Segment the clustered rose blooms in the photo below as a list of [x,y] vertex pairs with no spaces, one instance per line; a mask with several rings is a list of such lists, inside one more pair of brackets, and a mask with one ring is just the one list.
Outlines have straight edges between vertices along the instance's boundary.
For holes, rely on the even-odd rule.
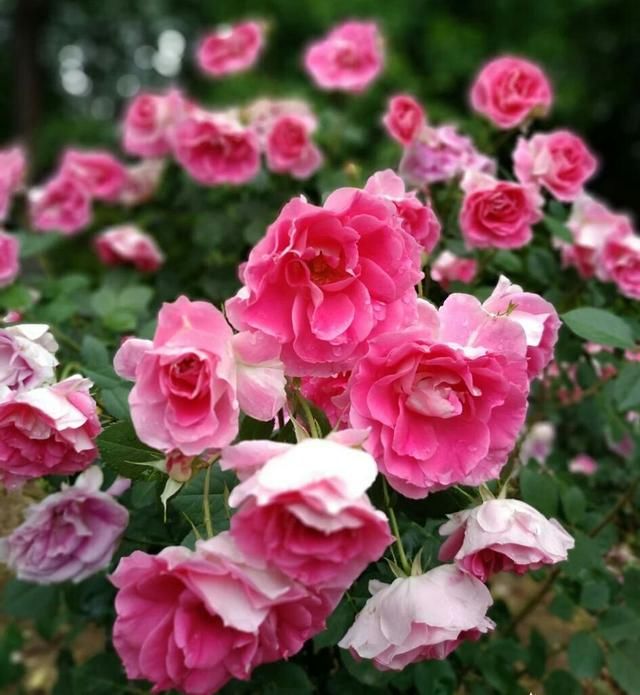
[[322,164],[322,154],[315,144],[310,140],[310,135],[315,126],[315,121],[291,114],[293,115],[283,115],[275,120],[268,133],[266,143],[266,157],[267,165],[271,171],[278,173],[290,173],[294,178],[303,179],[307,178],[315,172]]
[[437,282],[446,290],[452,282],[472,283],[477,273],[477,261],[472,258],[461,258],[449,251],[445,250],[439,254],[432,264],[430,270],[430,274],[432,279]]
[[79,376],[72,376],[51,386],[45,385],[30,389],[0,391],[0,482],[9,488],[19,487],[28,480],[52,474],[61,475],[79,472],[91,465],[98,455],[95,439],[101,430],[96,411],[96,405],[89,393],[90,382]]
[[464,640],[476,640],[494,628],[494,622],[485,615],[492,601],[489,591],[480,581],[451,565],[435,568],[424,574],[397,579],[390,585],[377,581],[370,581],[369,590],[372,595],[339,645],[361,658],[370,659],[379,670],[401,670],[411,663],[428,659],[444,659]]
[[55,371],[58,361],[55,356],[58,346],[47,325],[41,324],[22,324],[0,329],[0,392],[4,389],[17,390],[26,390],[40,386],[45,383],[54,381]]
[[150,272],[158,270],[164,261],[164,256],[153,238],[133,225],[122,225],[104,230],[95,239],[95,247],[100,260],[107,265],[132,264],[137,270]]
[[149,679],[158,691],[175,688],[188,695],[207,695],[217,691],[232,678],[247,680],[256,666],[292,656],[300,650],[305,641],[324,629],[326,619],[334,607],[334,602],[327,594],[309,589],[289,579],[274,568],[260,566],[241,552],[227,532],[208,540],[197,542],[195,552],[183,547],[167,547],[156,556],[137,551],[121,560],[111,579],[118,590],[115,603],[117,615],[113,632],[114,645],[122,660],[129,679]]
[[424,110],[420,104],[410,95],[396,95],[389,100],[387,107],[387,111],[383,118],[383,123],[389,135],[401,144],[405,146],[409,145],[422,130],[426,122],[426,118]]
[[177,450],[187,455],[198,455],[209,449],[216,450],[229,444],[238,432],[240,407],[249,415],[267,420],[271,419],[284,403],[284,378],[278,344],[267,336],[234,335],[221,312],[208,302],[192,302],[181,296],[175,303],[163,305],[158,316],[158,324],[153,340],[127,339],[115,356],[114,367],[119,376],[136,382],[129,398],[132,419],[139,438],[148,445],[165,452]]
[[243,288],[226,303],[227,316],[236,329],[260,331],[276,339],[282,346],[282,360],[289,375],[329,375],[348,368],[365,352],[367,343],[374,335],[409,324],[416,318],[415,285],[421,279],[419,245],[405,229],[395,203],[385,197],[354,188],[344,188],[333,192],[321,207],[309,203],[303,198],[294,199],[287,203],[264,237],[252,250],[242,272]]
[[0,287],[4,287],[13,283],[20,271],[20,262],[19,258],[20,244],[16,237],[0,229]]
[[515,174],[522,183],[538,185],[546,189],[560,201],[574,201],[583,191],[583,184],[595,173],[597,166],[596,159],[589,151],[581,138],[567,130],[559,130],[546,134],[536,134],[530,139],[519,138],[513,157]]
[[376,78],[382,70],[384,62],[383,40],[376,23],[372,21],[348,21],[333,28],[324,38],[313,43],[308,47],[304,61],[305,67],[318,87],[328,90],[339,90],[356,93],[364,91]]
[[92,215],[91,197],[89,190],[80,180],[66,175],[60,172],[41,187],[33,189],[29,192],[29,208],[31,223],[35,231],[47,232],[54,231],[69,235],[75,234],[89,225]]
[[531,61],[513,56],[502,56],[492,60],[485,65],[476,77],[472,87],[470,97],[472,107],[479,113],[485,116],[497,127],[507,129],[519,126],[529,118],[546,115],[552,103],[553,95],[550,82],[540,67]]
[[200,69],[207,74],[215,77],[219,77],[247,70],[255,64],[264,46],[264,34],[263,25],[256,21],[247,21],[228,26],[222,26],[205,36],[201,41],[197,51],[197,59]]
[[477,507],[449,515],[449,520],[440,529],[440,534],[447,537],[440,550],[439,559],[443,561],[454,561],[459,568],[484,582],[497,572],[506,571],[522,574],[528,571],[538,569],[546,564],[553,564],[566,560],[568,550],[574,547],[574,540],[555,519],[548,520],[538,511],[522,501],[513,499],[492,499]]
[[469,172],[461,183],[465,193],[459,216],[460,229],[467,246],[471,248],[495,248],[508,249],[521,248],[531,241],[533,234],[532,226],[542,219],[542,198],[534,187],[508,181],[500,181],[489,175],[476,172]]
[[64,484],[59,492],[52,494],[27,509],[25,521],[7,537],[0,540],[0,560],[12,568],[21,580],[43,584],[57,583],[69,580],[79,582],[107,567],[112,557],[118,542],[128,523],[128,511],[113,498],[128,488],[130,484],[128,480],[120,478],[105,492],[100,491],[103,479],[102,471],[94,465],[79,476],[72,487]]

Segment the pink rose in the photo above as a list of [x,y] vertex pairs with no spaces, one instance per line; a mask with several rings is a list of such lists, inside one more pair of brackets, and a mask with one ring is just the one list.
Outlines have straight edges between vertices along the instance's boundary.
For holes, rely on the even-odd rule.
[[183,547],[167,547],[155,556],[138,551],[122,559],[111,579],[118,591],[115,602],[117,616],[113,632],[113,642],[130,679],[145,679],[151,681],[158,692],[175,688],[186,695],[209,695],[216,692],[232,678],[247,680],[257,665],[291,656],[300,650],[305,641],[323,629],[325,619],[333,607],[327,600],[291,582],[275,569],[257,567],[237,549],[226,532],[206,541],[197,541],[195,553]]
[[437,282],[446,290],[452,282],[472,283],[477,273],[477,263],[475,259],[469,258],[461,258],[446,249],[445,251],[441,252],[431,266],[430,274],[432,279]]
[[119,539],[127,525],[129,516],[126,509],[115,501],[113,497],[128,488],[129,482],[121,478],[105,492],[100,491],[103,478],[102,472],[96,465],[79,475],[72,487],[63,483],[60,491],[50,495],[27,509],[25,521],[7,537],[0,540],[0,560],[6,563],[21,580],[41,584],[57,583],[71,580],[77,583],[107,567],[116,549]]
[[24,185],[26,170],[26,157],[23,149],[17,145],[0,151],[0,221],[5,220],[8,214],[12,198]]
[[137,270],[150,272],[158,270],[164,261],[164,256],[153,238],[133,225],[122,225],[104,230],[95,239],[95,247],[101,261],[107,265],[132,264]]
[[512,56],[504,56],[493,59],[483,66],[472,86],[470,96],[473,109],[486,117],[499,128],[506,129],[517,127],[530,117],[543,116],[548,112],[553,98],[552,87],[546,75],[538,65],[528,60]]
[[383,118],[383,123],[390,136],[401,144],[406,146],[410,144],[420,132],[426,123],[425,113],[422,107],[412,96],[406,95],[396,95],[389,100],[387,107],[387,111]]
[[423,186],[453,179],[470,170],[491,174],[496,174],[496,162],[477,151],[471,139],[458,133],[456,127],[448,124],[437,127],[425,126],[419,134],[405,149],[399,167],[400,175],[413,185]]
[[332,428],[345,427],[348,421],[349,400],[347,387],[351,372],[340,372],[334,375],[325,377],[302,377],[300,388],[302,395],[311,402],[325,414]]
[[350,384],[351,403],[350,422],[353,427],[372,429],[365,447],[374,456],[381,471],[393,487],[407,497],[418,498],[456,484],[477,485],[498,475],[514,445],[526,415],[529,384],[527,373],[525,332],[519,324],[505,316],[497,317],[488,313],[473,296],[453,293],[438,311],[426,302],[420,301],[420,319],[414,326],[382,335],[370,342],[368,354],[355,365]]
[[60,175],[69,177],[78,181],[86,187],[92,197],[99,200],[111,202],[116,201],[125,185],[127,176],[124,166],[110,152],[100,150],[86,151],[70,149],[64,153],[60,170]]
[[251,129],[241,126],[234,118],[224,114],[217,114],[200,111],[184,118],[176,127],[174,141],[174,153],[177,160],[196,181],[205,185],[234,184],[242,184],[252,179],[257,175],[260,165],[260,153],[257,138]]
[[202,71],[214,77],[219,77],[248,70],[255,64],[264,46],[264,34],[263,25],[256,21],[246,21],[229,26],[222,26],[205,36],[200,43],[197,50],[197,62]]
[[19,259],[20,245],[18,238],[4,231],[0,230],[0,287],[4,287],[12,284],[18,275],[20,270],[20,261]]
[[622,231],[609,236],[602,246],[600,264],[605,276],[616,284],[621,294],[631,299],[640,299],[640,237],[634,233],[630,233]]
[[375,479],[377,472],[375,461],[366,452],[344,446],[330,440],[307,439],[269,460],[254,474],[234,489],[229,498],[230,506],[239,508],[232,518],[231,533],[237,544],[246,554],[280,570],[288,576],[314,588],[346,590],[369,563],[379,559],[392,540],[385,515],[374,508],[365,493]]
[[159,186],[165,170],[165,161],[160,159],[146,159],[137,164],[126,167],[126,181],[117,202],[125,206],[130,207],[138,205],[145,202],[151,198]]
[[366,349],[367,341],[375,334],[410,323],[415,317],[415,285],[421,278],[419,248],[413,238],[404,231],[392,202],[357,189],[342,188],[332,193],[321,208],[301,198],[291,200],[252,251],[243,270],[244,287],[226,303],[227,316],[236,328],[261,331],[276,338],[282,345],[282,359],[289,375],[330,375],[349,368]]
[[153,341],[125,341],[116,355],[114,365],[120,376],[136,380],[129,398],[132,419],[138,438],[149,446],[167,452],[177,449],[187,455],[198,455],[209,449],[217,449],[230,443],[237,436],[239,409],[237,400],[235,367],[231,345],[232,332],[220,311],[207,302],[192,302],[183,296],[171,304],[164,304],[159,313],[157,327]]
[[65,475],[84,470],[94,461],[98,454],[95,440],[101,429],[96,410],[96,405],[89,393],[90,382],[78,376],[72,376],[52,386],[44,386],[22,391],[6,391],[0,399],[0,481],[8,488],[20,487],[27,480],[48,475]]
[[261,147],[265,148],[268,135],[276,121],[285,116],[292,116],[304,121],[309,132],[315,131],[317,124],[317,120],[308,103],[302,100],[294,99],[282,99],[260,98],[250,103],[242,112],[243,120],[247,122],[258,137]]
[[369,178],[364,188],[367,192],[386,198],[394,203],[403,228],[414,238],[426,253],[430,253],[440,240],[441,225],[432,208],[429,204],[425,205],[419,201],[415,192],[406,192],[403,180],[391,170],[387,169],[376,173]]
[[401,670],[411,663],[427,660],[444,659],[464,641],[477,639],[494,628],[494,623],[485,615],[492,601],[489,591],[480,581],[450,565],[437,567],[422,575],[398,578],[389,585],[376,581],[369,582],[369,590],[372,595],[339,645],[357,657],[372,660],[375,667],[381,670]]
[[31,190],[29,194],[29,211],[32,225],[36,231],[56,231],[68,235],[75,234],[89,225],[92,217],[91,196],[88,188],[77,179],[60,172],[56,177],[52,179],[41,188]]
[[567,226],[571,231],[573,238],[573,245],[561,244],[563,263],[567,265],[575,266],[581,276],[587,279],[597,274],[603,280],[608,279],[606,273],[600,263],[601,250],[608,238],[615,235],[623,237],[634,232],[629,217],[611,211],[602,203],[588,195],[582,193],[573,203],[571,214],[567,222]]
[[318,87],[328,90],[339,90],[356,93],[364,91],[382,70],[384,61],[383,40],[377,25],[374,21],[348,21],[333,28],[326,37],[311,44],[305,54],[305,67]]
[[587,454],[579,454],[569,462],[568,468],[571,473],[577,473],[589,476],[594,475],[597,471],[599,467],[597,461]]
[[448,537],[440,549],[439,556],[440,561],[454,561],[459,568],[484,582],[496,573],[504,571],[520,574],[566,560],[568,550],[574,547],[574,540],[555,519],[548,520],[538,511],[522,501],[513,499],[493,499],[485,502],[479,506],[450,515],[449,520],[440,529],[440,534]]
[[553,358],[554,348],[558,338],[558,334],[561,324],[554,306],[535,293],[524,292],[520,286],[512,284],[506,277],[501,276],[498,283],[490,296],[483,304],[483,308],[492,314],[499,315],[506,313],[511,320],[517,322],[524,330],[527,341],[527,367],[530,380],[538,377]]
[[303,118],[292,115],[284,115],[277,119],[273,124],[268,134],[266,142],[266,152],[267,166],[273,171],[279,173],[289,173],[297,179],[305,179],[312,175],[321,165],[323,160],[321,152],[309,137],[310,130],[309,125]]
[[566,130],[560,130],[545,134],[536,134],[529,140],[519,138],[513,156],[515,174],[522,183],[539,185],[546,189],[560,201],[573,201],[582,193],[584,183],[596,172],[597,162],[580,137]]
[[533,187],[511,182],[497,180],[490,176],[473,172],[465,176],[462,186],[465,192],[459,218],[459,223],[463,237],[468,247],[512,249],[523,247],[530,242],[533,234],[532,226],[542,219],[542,198]]
[[12,390],[31,389],[55,379],[55,368],[59,362],[55,356],[58,346],[47,325],[41,324],[23,324],[0,329],[0,391],[5,387]]
[[520,449],[520,462],[525,465],[532,459],[536,460],[539,464],[544,464],[552,451],[555,438],[555,426],[550,422],[537,422],[532,425],[526,436],[523,440]]
[[177,122],[187,113],[194,108],[183,96],[179,90],[172,89],[163,94],[144,92],[140,93],[128,104],[122,127],[123,131],[123,140],[122,145],[125,152],[143,157],[162,157],[167,155],[171,152],[172,142],[172,131]]

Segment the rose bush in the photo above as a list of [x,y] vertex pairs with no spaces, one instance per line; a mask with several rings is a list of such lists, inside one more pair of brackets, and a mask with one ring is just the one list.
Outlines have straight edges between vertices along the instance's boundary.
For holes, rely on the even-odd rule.
[[[0,154],[0,411],[0,480],[12,510],[0,541],[0,557],[14,576],[3,589],[8,635],[0,638],[0,684],[19,688],[34,629],[55,655],[55,695],[97,692],[264,693],[279,691],[506,694],[636,691],[638,607],[637,519],[640,403],[639,328],[640,248],[632,217],[602,201],[592,192],[607,173],[606,157],[561,122],[536,130],[567,86],[540,63],[509,55],[496,55],[467,78],[471,109],[483,118],[441,121],[452,112],[390,81],[403,50],[380,22],[350,18],[309,37],[297,56],[305,71],[305,90],[272,98],[257,91],[277,26],[254,16],[227,26],[202,25],[186,47],[170,31],[159,44],[196,57],[201,87],[145,85],[124,103],[111,137],[121,145],[62,142],[50,170],[41,174],[37,156],[9,143]],[[346,103],[358,104],[379,137],[369,142],[359,120],[345,121]],[[92,629],[101,645],[89,658],[77,646]]]

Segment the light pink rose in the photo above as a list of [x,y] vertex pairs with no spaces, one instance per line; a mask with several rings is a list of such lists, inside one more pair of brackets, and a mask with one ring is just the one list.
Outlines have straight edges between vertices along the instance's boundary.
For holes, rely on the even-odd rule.
[[26,157],[23,149],[19,146],[15,146],[0,151],[0,221],[5,220],[8,214],[13,196],[23,188],[26,174]]
[[18,238],[0,229],[0,287],[4,287],[13,283],[20,271],[20,261],[19,259],[20,245]]
[[250,416],[258,420],[267,421],[273,419],[286,403],[284,366],[280,358],[281,347],[276,339],[264,333],[245,331],[232,336],[232,348],[236,366],[237,396],[241,409]]
[[297,179],[305,179],[311,176],[322,164],[323,158],[321,152],[311,140],[309,126],[305,119],[294,115],[283,115],[273,123],[266,140],[266,154],[267,166],[273,171],[279,173],[289,173]]
[[615,235],[622,237],[633,232],[632,224],[628,216],[612,212],[604,204],[590,196],[583,194],[574,201],[567,225],[573,235],[573,244],[561,244],[563,264],[576,267],[581,276],[587,279],[597,275],[603,280],[608,279],[605,271],[600,262],[601,249],[608,238]]
[[[232,333],[221,312],[211,304],[204,302],[192,302],[183,296],[171,304],[164,304],[159,313],[157,327],[153,341],[126,341],[115,356],[114,365],[120,376],[135,379],[135,384],[129,398],[132,419],[138,438],[149,446],[167,452],[176,449],[187,455],[198,455],[209,449],[215,449],[228,445],[235,437],[238,430],[239,409],[236,391],[235,365],[231,345]],[[135,373],[129,371],[135,364]]]
[[275,569],[257,567],[237,549],[226,532],[206,541],[197,541],[195,553],[183,547],[167,547],[156,556],[139,551],[122,559],[111,579],[118,590],[115,602],[117,616],[113,632],[113,642],[130,679],[145,679],[151,681],[158,692],[174,688],[187,695],[209,695],[216,692],[232,678],[247,680],[257,665],[291,656],[300,650],[305,641],[322,630],[332,606],[327,600],[291,582]]
[[422,575],[398,578],[389,585],[376,581],[369,582],[369,590],[372,595],[346,634],[339,643],[340,647],[347,649],[356,657],[370,659],[378,670],[402,670],[411,663],[427,660],[444,659],[464,641],[477,639],[494,628],[495,624],[485,615],[492,602],[490,592],[480,581],[450,565],[437,567]]
[[526,415],[529,384],[526,357],[526,336],[522,326],[505,316],[497,317],[485,311],[479,301],[470,295],[452,294],[438,311],[426,302],[420,301],[420,320],[411,327],[382,335],[370,342],[368,354],[355,365],[350,382],[351,405],[350,422],[354,428],[372,428],[365,447],[374,456],[381,471],[393,487],[407,497],[420,498],[455,484],[476,485],[498,476],[515,444]]
[[578,473],[590,476],[595,474],[599,468],[597,461],[587,454],[579,454],[569,462],[568,468],[571,473]]
[[472,283],[477,273],[477,263],[475,259],[471,258],[461,258],[446,249],[438,255],[431,267],[430,274],[432,279],[437,282],[446,290],[452,282]]
[[582,139],[569,131],[559,130],[554,132],[536,134],[530,139],[520,138],[513,153],[514,171],[517,177],[522,183],[539,185],[546,189],[560,201],[574,201],[583,191],[583,185],[597,170],[597,160],[587,148]]
[[29,193],[29,211],[32,225],[37,232],[56,231],[68,235],[76,234],[90,224],[92,215],[91,196],[88,188],[77,179],[66,174],[60,173],[40,188],[32,189]]
[[306,439],[266,462],[259,470],[233,490],[229,498],[230,506],[239,508],[232,518],[231,533],[239,547],[249,556],[259,559],[305,585],[316,588],[345,590],[371,562],[378,560],[392,540],[385,515],[374,508],[365,493],[375,479],[377,472],[375,461],[364,451],[344,446],[328,439]]
[[349,399],[347,387],[351,372],[340,372],[326,377],[302,377],[300,388],[302,395],[311,402],[325,414],[332,428],[342,428],[348,424]]
[[399,167],[399,174],[414,186],[423,186],[445,181],[461,176],[468,170],[472,170],[494,175],[496,171],[495,161],[476,150],[471,139],[458,133],[456,126],[448,124],[437,127],[425,126],[419,134],[405,149]]
[[520,286],[512,284],[506,277],[501,276],[493,292],[483,304],[483,308],[490,313],[498,315],[506,313],[512,321],[517,322],[524,330],[527,341],[527,366],[529,378],[533,379],[540,376],[542,372],[552,359],[561,323],[554,306],[535,293],[524,292]]
[[228,115],[199,111],[182,119],[175,129],[174,144],[174,153],[177,160],[196,181],[205,185],[234,184],[246,183],[257,175],[260,165],[260,153],[257,137],[250,128],[245,128],[234,118]]
[[394,203],[403,228],[414,238],[426,253],[430,253],[439,241],[441,232],[441,225],[431,205],[421,203],[415,192],[406,192],[403,180],[391,170],[387,169],[376,173],[369,178],[364,188],[367,192],[386,198]]
[[317,125],[317,120],[311,108],[307,102],[297,99],[282,99],[260,98],[250,103],[242,112],[243,121],[247,122],[258,137],[262,149],[266,148],[267,137],[275,122],[284,116],[292,116],[305,122],[308,132],[315,132]]
[[197,49],[197,59],[198,65],[202,71],[217,78],[223,76],[248,70],[255,64],[264,46],[264,31],[262,23],[255,21],[246,21],[228,26],[222,26],[204,36]]
[[631,299],[640,299],[640,237],[634,233],[623,231],[610,235],[602,246],[599,264],[605,276],[616,284],[621,294]]
[[164,262],[164,255],[153,238],[133,225],[121,225],[104,230],[96,237],[94,242],[97,253],[101,261],[107,265],[113,265],[130,264],[140,271],[152,272],[158,270]]
[[127,176],[124,165],[120,162],[108,151],[96,150],[80,150],[68,149],[64,154],[60,170],[60,175],[76,179],[87,188],[91,196],[98,200],[111,202],[116,201],[125,185]]
[[389,135],[401,144],[406,146],[410,144],[420,132],[426,123],[425,113],[423,108],[412,96],[403,94],[394,96],[388,101],[387,110],[383,118],[383,123]]
[[493,499],[485,502],[479,506],[449,515],[449,520],[440,529],[440,534],[448,537],[441,547],[438,558],[442,561],[453,561],[462,570],[485,582],[496,573],[506,571],[520,574],[566,560],[568,551],[574,547],[574,540],[555,519],[548,520],[538,511],[522,501],[513,499]]
[[343,188],[332,193],[321,208],[301,198],[291,200],[252,251],[243,270],[244,287],[226,303],[227,316],[236,328],[261,331],[276,338],[282,345],[282,358],[288,375],[330,375],[349,368],[366,349],[367,341],[375,334],[407,324],[414,320],[416,313],[414,285],[421,279],[419,246],[402,227],[393,202],[357,189]]
[[172,130],[182,117],[195,108],[183,96],[179,90],[172,89],[163,94],[143,92],[134,97],[128,105],[125,114],[122,127],[123,135],[122,145],[125,152],[143,157],[162,157],[170,154],[172,145]]
[[459,223],[463,237],[468,247],[512,249],[523,247],[531,241],[533,233],[532,226],[543,218],[542,208],[543,200],[534,187],[507,181],[500,181],[488,175],[474,172],[465,176],[462,186],[465,192],[459,216]]
[[165,170],[165,161],[161,159],[146,159],[137,164],[126,167],[126,182],[120,194],[117,202],[125,206],[130,207],[138,205],[147,201],[153,196],[159,186]]
[[538,65],[526,59],[508,55],[495,58],[483,66],[473,83],[470,94],[471,104],[474,110],[488,118],[497,127],[507,129],[519,126],[529,118],[547,115],[553,99],[552,87],[546,75]]
[[98,451],[95,440],[101,429],[96,410],[96,405],[89,393],[90,382],[78,376],[73,376],[51,386],[42,386],[28,390],[16,391],[7,390],[0,400],[0,481],[8,488],[18,487],[28,480],[48,475],[63,475],[79,472],[88,467],[97,457]]
[[364,91],[375,79],[382,70],[384,61],[383,40],[377,24],[372,21],[347,21],[335,27],[322,39],[311,44],[305,54],[305,67],[318,87],[328,90],[339,90],[356,93]]
[[129,481],[120,479],[104,492],[99,491],[103,480],[102,472],[96,465],[79,475],[72,487],[63,483],[60,491],[27,508],[25,521],[7,537],[0,540],[0,561],[5,562],[16,574],[20,580],[42,584],[58,583],[70,580],[77,583],[107,567],[116,549],[119,539],[128,523],[128,511],[113,498],[129,486]]
[[42,324],[22,324],[0,329],[0,391],[4,387],[14,390],[29,389],[39,386],[46,382],[53,381],[55,377],[55,368],[59,362],[55,356],[58,346],[49,330],[49,326]]
[[555,426],[550,422],[535,422],[523,440],[520,449],[520,462],[525,465],[532,459],[538,461],[541,465],[545,463],[553,448],[556,433]]

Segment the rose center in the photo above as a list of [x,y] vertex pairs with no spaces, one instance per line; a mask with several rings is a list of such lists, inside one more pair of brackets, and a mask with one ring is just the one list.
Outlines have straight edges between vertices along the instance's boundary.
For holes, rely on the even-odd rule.
[[411,393],[406,402],[407,406],[414,411],[427,416],[447,419],[461,415],[463,408],[463,399],[461,394],[455,390],[454,385],[431,378],[422,378],[415,383]]

